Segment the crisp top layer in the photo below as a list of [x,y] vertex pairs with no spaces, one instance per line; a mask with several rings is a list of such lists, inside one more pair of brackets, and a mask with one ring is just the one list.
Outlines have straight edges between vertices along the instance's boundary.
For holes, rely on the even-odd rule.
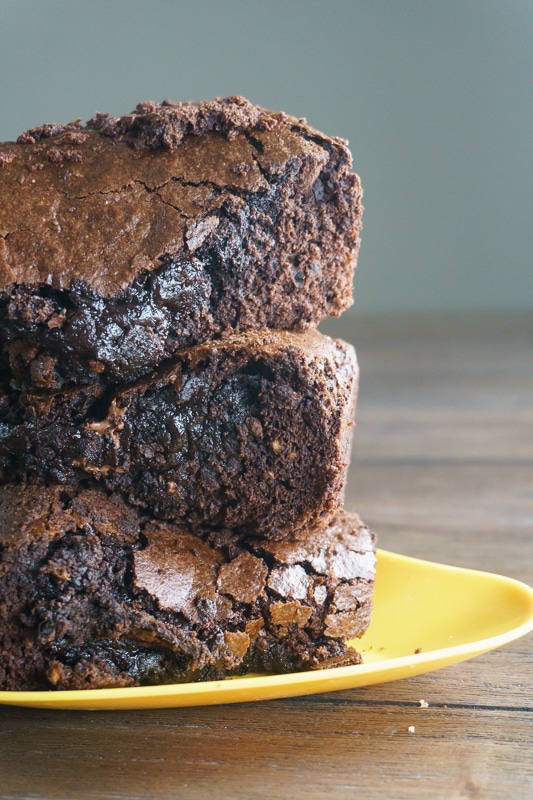
[[345,175],[352,163],[344,141],[327,137],[291,116],[262,110],[240,97],[195,104],[143,103],[130,115],[116,118],[99,114],[82,127],[78,122],[67,125],[45,125],[22,134],[17,142],[0,144],[0,290],[13,284],[44,285],[67,291],[80,283],[103,297],[113,297],[126,289],[140,272],[151,271],[178,251],[192,254],[219,225],[218,211],[226,196],[266,192],[288,168],[300,171],[300,188],[311,188],[333,152]]

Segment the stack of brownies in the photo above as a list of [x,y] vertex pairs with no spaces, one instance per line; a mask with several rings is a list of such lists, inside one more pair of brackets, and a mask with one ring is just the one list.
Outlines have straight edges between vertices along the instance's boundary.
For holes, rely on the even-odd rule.
[[0,147],[0,479],[0,689],[97,688],[211,679],[254,671],[289,671],[360,663],[360,656],[346,641],[361,635],[369,624],[374,573],[374,537],[355,515],[342,510],[359,373],[353,347],[315,332],[320,321],[349,307],[361,222],[361,189],[345,142],[314,131],[304,120],[263,110],[235,97],[198,104],[144,103],[127,117],[96,116],[86,124],[43,125]]

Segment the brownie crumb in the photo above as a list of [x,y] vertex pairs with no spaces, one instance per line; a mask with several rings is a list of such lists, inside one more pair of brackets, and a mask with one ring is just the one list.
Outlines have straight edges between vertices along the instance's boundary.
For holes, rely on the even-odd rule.
[[70,136],[77,135],[81,126],[81,120],[76,121],[65,125],[55,123],[42,125],[26,131],[19,135],[17,142],[24,144],[34,144],[44,139],[48,139],[63,134]]
[[285,114],[266,111],[252,104],[244,98],[236,96],[226,98],[216,98],[212,101],[176,103],[166,100],[161,103],[150,101],[140,103],[130,115],[118,117],[100,113],[87,122],[87,128],[98,131],[108,137],[117,138],[130,144],[137,148],[165,148],[171,150],[180,146],[186,136],[201,136],[211,132],[224,133],[230,141],[240,133],[253,129],[268,131],[273,129],[287,118]]

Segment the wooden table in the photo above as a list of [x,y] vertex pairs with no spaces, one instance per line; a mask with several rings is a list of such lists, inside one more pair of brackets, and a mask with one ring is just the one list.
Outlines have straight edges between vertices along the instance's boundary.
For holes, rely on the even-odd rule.
[[[482,657],[420,677],[357,690],[262,703],[138,712],[57,712],[3,707],[0,711],[0,798],[262,798],[290,800],[318,798],[533,798],[533,635]],[[382,547],[414,556],[499,572],[533,584],[533,319],[523,316],[375,318],[355,314],[327,327],[357,344],[363,375],[347,507],[358,510],[377,533]]]

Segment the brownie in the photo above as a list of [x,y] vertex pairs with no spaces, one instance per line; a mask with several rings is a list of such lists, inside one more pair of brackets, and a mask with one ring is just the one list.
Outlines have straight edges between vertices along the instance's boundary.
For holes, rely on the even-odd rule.
[[143,103],[129,116],[115,118],[100,114],[86,124],[44,125],[23,134],[16,143],[0,144],[0,332],[3,344],[2,362],[10,368],[15,387],[60,388],[66,383],[103,383],[133,381],[182,348],[210,340],[229,330],[241,331],[263,327],[288,330],[314,327],[328,315],[338,315],[351,304],[351,283],[358,249],[362,210],[360,181],[351,171],[351,156],[345,141],[320,134],[303,120],[262,109],[237,96],[198,104]]
[[375,564],[374,537],[355,514],[339,512],[327,527],[295,535],[283,542],[270,542],[224,530],[193,535],[180,524],[147,520],[117,497],[93,490],[80,491],[9,484],[0,489],[0,689],[11,690],[99,688],[216,679],[252,671],[282,672],[360,663],[360,656],[346,641],[360,636],[369,625]]
[[220,525],[276,536],[324,521],[341,505],[349,460],[358,373],[353,347],[313,331],[300,333],[264,331],[230,335],[229,337],[182,351],[173,361],[134,384],[109,391],[98,385],[30,394],[9,390],[0,400],[0,464],[5,482],[27,478],[78,485],[93,481],[160,518],[182,520],[191,526]]

